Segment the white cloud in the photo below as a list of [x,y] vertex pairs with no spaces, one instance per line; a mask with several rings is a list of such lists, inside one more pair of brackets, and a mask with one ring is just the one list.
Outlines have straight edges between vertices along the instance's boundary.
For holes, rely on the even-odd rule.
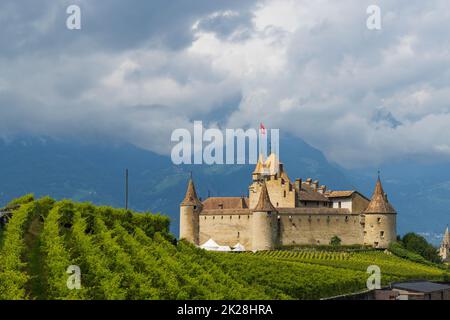
[[[139,31],[139,37],[131,32],[129,42],[121,31],[104,33],[104,26],[97,24],[96,32],[80,34],[79,39],[71,36],[67,51],[50,41],[55,51],[33,47],[18,55],[0,55],[0,123],[4,132],[27,132],[47,134],[83,134],[125,140],[159,152],[168,152],[171,130],[180,126],[189,127],[194,119],[223,123],[230,127],[258,126],[259,122],[297,135],[324,152],[328,158],[345,166],[373,165],[399,158],[413,158],[448,159],[450,141],[450,57],[449,42],[446,32],[450,26],[450,15],[444,0],[416,1],[379,1],[383,18],[382,31],[371,31],[366,28],[366,9],[370,1],[346,0],[341,1],[265,0],[253,6],[227,2],[188,13],[178,12],[178,18],[160,25],[152,23],[150,28],[135,30],[128,24],[126,30]],[[55,21],[55,11],[54,6],[29,25],[38,26],[38,35],[49,33]],[[19,48],[36,41],[32,33],[18,39],[10,47]],[[390,119],[374,120],[381,105]],[[88,9],[97,12],[95,4],[90,2]],[[184,28],[176,28],[177,21],[182,21]],[[118,10],[130,10],[116,3]],[[164,44],[165,39],[170,39],[170,44]]]

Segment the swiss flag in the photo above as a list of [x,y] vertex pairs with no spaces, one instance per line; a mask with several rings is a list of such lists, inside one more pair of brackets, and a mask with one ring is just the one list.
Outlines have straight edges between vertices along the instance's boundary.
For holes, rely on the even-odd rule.
[[261,122],[260,124],[260,130],[263,135],[267,134],[266,133],[266,129],[265,127]]

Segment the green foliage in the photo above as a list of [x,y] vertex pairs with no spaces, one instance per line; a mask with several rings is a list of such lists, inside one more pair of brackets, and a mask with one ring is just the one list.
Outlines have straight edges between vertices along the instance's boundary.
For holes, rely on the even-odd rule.
[[65,245],[63,236],[60,235],[60,220],[64,213],[68,211],[72,207],[70,203],[66,202],[61,202],[51,209],[45,220],[44,228],[41,235],[40,241],[45,263],[43,276],[41,280],[46,281],[47,295],[47,299],[79,299],[83,297],[83,291],[73,290],[69,290],[66,283],[68,276],[66,272],[67,268],[73,264],[71,261],[70,255]]
[[[139,214],[124,210],[107,207],[98,207],[88,203],[74,203],[68,200],[57,202],[49,198],[30,201],[18,200],[21,205],[14,213],[3,234],[3,244],[0,248],[0,299],[152,299],[315,299],[363,290],[368,276],[366,272],[368,266],[375,264],[381,267],[383,283],[416,278],[441,280],[448,276],[448,272],[438,268],[420,256],[405,249],[399,244],[393,244],[391,250],[395,255],[373,250],[360,246],[339,246],[336,238],[330,246],[298,247],[281,250],[252,253],[225,253],[204,251],[184,241],[176,242],[169,232],[169,219],[159,215]],[[81,290],[69,290],[66,285],[69,275],[65,272],[70,265],[78,265],[81,270]]]
[[341,241],[342,242],[340,238],[337,236],[333,236],[330,241],[330,245],[334,246],[338,246],[341,245]]
[[28,194],[26,195],[15,199],[10,202],[6,207],[9,208],[14,207],[18,205],[26,204],[30,203],[34,201],[34,195],[32,194]]
[[421,236],[414,233],[407,233],[402,239],[403,246],[408,250],[414,252],[418,254],[429,261],[436,263],[438,263],[441,261],[436,248],[432,245],[427,242],[426,239]]
[[25,272],[25,264],[21,258],[25,250],[25,244],[24,237],[28,223],[32,217],[35,211],[35,203],[29,203],[24,205],[23,205],[15,212],[7,225],[3,241],[2,249],[0,253],[0,300],[21,300],[26,298],[25,285],[29,279],[28,275]]
[[389,245],[389,251],[390,251],[397,256],[411,261],[420,263],[425,264],[429,264],[429,263],[425,258],[418,254],[414,252],[408,250],[404,248],[403,244],[400,242],[394,242]]

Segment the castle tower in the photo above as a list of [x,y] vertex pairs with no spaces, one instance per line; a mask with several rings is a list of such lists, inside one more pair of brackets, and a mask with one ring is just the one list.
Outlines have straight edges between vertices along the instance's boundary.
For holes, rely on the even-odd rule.
[[264,250],[270,250],[274,248],[276,242],[277,214],[275,207],[271,203],[265,182],[263,180],[262,188],[260,194],[259,200],[256,206],[253,210],[252,223],[252,249],[257,251]]
[[449,262],[450,260],[450,235],[448,226],[447,226],[442,243],[441,244],[439,254],[443,261],[445,262]]
[[378,178],[374,192],[370,202],[367,208],[364,212],[365,219],[364,236],[364,244],[371,245],[376,248],[387,248],[390,243],[396,241],[397,236],[396,231],[396,211],[389,202],[381,184],[380,176]]
[[192,177],[190,178],[185,198],[180,205],[180,239],[184,239],[196,245],[199,245],[199,215],[202,210],[202,204],[197,195]]

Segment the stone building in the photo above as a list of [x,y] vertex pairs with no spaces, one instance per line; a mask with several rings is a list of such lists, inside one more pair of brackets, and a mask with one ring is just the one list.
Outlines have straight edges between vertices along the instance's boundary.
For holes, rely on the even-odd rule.
[[447,225],[447,227],[439,250],[439,254],[443,261],[446,262],[450,262],[450,238],[449,229]]
[[180,238],[200,246],[212,238],[218,245],[234,247],[237,243],[241,244],[248,250],[270,250],[281,246],[300,245],[314,245],[329,244],[331,239],[336,236],[340,238],[343,245],[362,244],[385,249],[391,242],[396,240],[396,211],[389,202],[379,178],[376,183],[375,190],[370,200],[357,191],[332,191],[310,178],[305,180],[297,179],[293,182],[289,178],[282,163],[280,163],[272,153],[265,162],[261,156],[252,175],[252,182],[249,187],[248,197],[211,197],[202,202],[198,198],[192,178],[189,182],[186,195],[180,206]]

